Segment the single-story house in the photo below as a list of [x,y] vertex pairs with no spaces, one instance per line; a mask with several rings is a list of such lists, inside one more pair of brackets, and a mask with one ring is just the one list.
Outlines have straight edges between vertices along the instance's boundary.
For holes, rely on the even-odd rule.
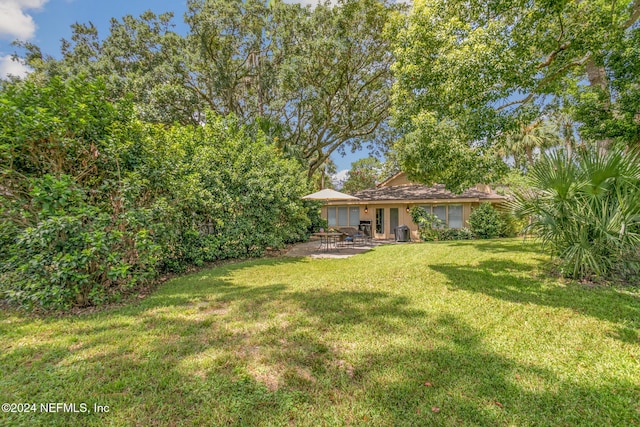
[[438,184],[430,186],[410,182],[403,171],[370,189],[359,191],[353,194],[359,200],[329,201],[322,208],[322,217],[328,221],[328,226],[336,228],[357,228],[363,224],[370,224],[371,236],[375,239],[393,239],[395,235],[395,228],[404,224],[410,228],[412,240],[418,240],[418,226],[412,221],[409,211],[412,206],[421,206],[437,216],[450,228],[458,228],[469,227],[468,220],[472,209],[485,202],[498,205],[506,201],[506,197],[498,194],[487,185],[480,184],[459,194],[455,194],[445,189],[444,185]]

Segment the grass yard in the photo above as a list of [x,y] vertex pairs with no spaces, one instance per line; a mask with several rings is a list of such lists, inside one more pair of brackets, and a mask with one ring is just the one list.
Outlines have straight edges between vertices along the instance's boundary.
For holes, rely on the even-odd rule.
[[[532,242],[504,241],[433,243],[385,246],[349,259],[266,259],[233,264],[168,281],[152,295],[129,306],[73,317],[34,318],[17,313],[0,313],[0,402],[37,403],[36,413],[0,413],[0,425],[114,425],[167,426],[182,425],[292,425],[455,426],[466,425],[509,426],[640,425],[640,293],[611,288],[592,288],[545,279],[539,271],[547,259]],[[91,413],[40,413],[40,403],[86,403]],[[109,413],[93,413],[94,404],[109,406]]]

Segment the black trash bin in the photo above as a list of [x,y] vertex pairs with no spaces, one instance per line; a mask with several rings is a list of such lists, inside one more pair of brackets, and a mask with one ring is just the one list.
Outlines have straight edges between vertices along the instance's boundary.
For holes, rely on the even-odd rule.
[[398,242],[409,242],[410,240],[410,229],[407,225],[402,225],[395,228],[395,240]]

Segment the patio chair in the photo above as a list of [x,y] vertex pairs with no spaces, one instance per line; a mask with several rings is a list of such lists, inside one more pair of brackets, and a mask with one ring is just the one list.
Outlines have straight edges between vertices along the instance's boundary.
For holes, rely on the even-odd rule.
[[357,233],[354,237],[356,242],[360,242],[365,245],[369,244],[373,244],[372,243],[371,224],[363,224],[362,222],[358,228]]
[[343,237],[341,238],[339,243],[343,246],[354,246],[355,240],[355,236],[358,232],[359,231],[355,228],[350,227],[346,227],[344,228],[340,228],[339,231],[343,233]]

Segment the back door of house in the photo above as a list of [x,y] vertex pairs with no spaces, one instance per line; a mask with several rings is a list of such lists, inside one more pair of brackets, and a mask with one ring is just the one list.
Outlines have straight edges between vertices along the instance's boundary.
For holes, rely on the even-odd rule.
[[395,233],[395,229],[398,227],[399,223],[399,212],[398,208],[390,208],[390,228],[389,232],[391,233]]

